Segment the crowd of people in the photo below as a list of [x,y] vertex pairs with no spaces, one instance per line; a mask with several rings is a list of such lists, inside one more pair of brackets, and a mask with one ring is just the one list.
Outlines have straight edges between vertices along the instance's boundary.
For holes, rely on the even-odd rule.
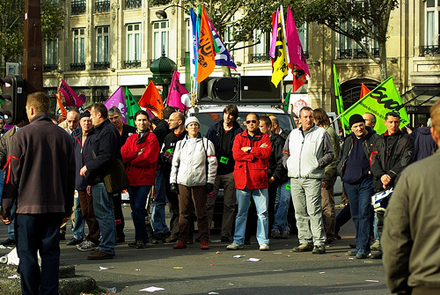
[[[375,116],[369,113],[352,115],[349,119],[350,134],[340,140],[324,109],[304,107],[298,112],[298,127],[290,131],[281,129],[275,116],[260,116],[255,113],[247,113],[243,129],[237,122],[239,111],[236,105],[227,105],[223,111],[223,118],[209,128],[207,134],[200,134],[200,121],[194,116],[187,117],[170,107],[165,108],[161,118],[150,119],[147,112],[140,110],[135,115],[135,127],[122,123],[122,112],[114,106],[108,110],[102,103],[95,103],[80,113],[77,109],[70,109],[64,122],[49,119],[49,99],[43,92],[28,95],[26,110],[28,119],[6,132],[1,131],[0,150],[0,166],[7,167],[2,188],[1,219],[8,227],[8,237],[1,245],[17,245],[24,294],[43,288],[55,288],[60,251],[59,242],[65,238],[67,221],[72,214],[73,236],[66,244],[88,253],[89,260],[114,259],[116,244],[125,242],[124,226],[125,222],[121,207],[121,190],[114,191],[107,180],[109,171],[120,165],[127,175],[131,214],[136,236],[127,245],[140,250],[158,241],[173,245],[174,249],[184,249],[195,240],[200,242],[200,249],[208,251],[216,199],[222,187],[224,194],[220,237],[227,250],[242,250],[249,241],[250,234],[256,234],[259,251],[269,251],[270,239],[289,238],[293,224],[289,224],[287,213],[292,199],[299,241],[292,251],[325,254],[327,245],[340,238],[338,232],[343,223],[352,218],[356,231],[356,242],[349,254],[359,259],[384,257],[385,266],[394,275],[389,277],[389,284],[396,290],[410,290],[419,283],[429,289],[428,271],[420,265],[433,246],[424,245],[416,230],[426,234],[437,232],[433,227],[439,223],[432,200],[425,200],[425,192],[416,182],[424,182],[423,176],[412,178],[411,170],[432,179],[436,162],[415,165],[401,173],[409,164],[434,154],[438,141],[440,106],[436,104],[431,115],[433,127],[418,128],[410,135],[399,129],[400,115],[394,111],[385,115],[386,133],[379,135],[374,130]],[[348,204],[336,218],[333,190],[337,176],[341,177]],[[385,201],[374,209],[370,199],[375,193],[395,189],[387,209]],[[427,229],[423,229],[422,217],[417,215],[419,206],[423,206],[423,214],[434,218]],[[147,226],[148,213],[146,209],[151,198],[153,201],[151,221]],[[252,201],[255,206],[257,225],[252,226],[253,212],[249,209]],[[379,243],[378,252],[370,254],[372,242],[375,238]],[[37,258],[37,249],[41,254],[43,268],[40,276]],[[165,219],[165,208],[168,203],[171,216],[169,226]],[[426,250],[421,254],[412,254],[411,250],[417,246]],[[398,265],[406,270],[406,278],[395,278],[403,271],[396,269]],[[434,179],[429,191],[435,194],[437,185]],[[194,238],[194,222],[197,222],[198,236]],[[411,266],[412,256],[419,262]],[[413,194],[418,203],[413,205]],[[89,231],[85,235],[85,223]]]

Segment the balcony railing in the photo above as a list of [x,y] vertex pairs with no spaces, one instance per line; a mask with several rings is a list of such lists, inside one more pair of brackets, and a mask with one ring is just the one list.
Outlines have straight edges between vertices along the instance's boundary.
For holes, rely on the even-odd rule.
[[84,14],[86,11],[86,5],[85,1],[73,1],[71,4],[71,14],[74,15]]
[[[337,50],[337,59],[368,59],[370,58],[366,52],[365,52],[361,49],[341,49]],[[371,54],[375,57],[379,57],[379,49],[377,48],[371,48],[370,50]]]
[[125,3],[125,7],[128,9],[140,8],[142,5],[142,0],[126,0]]
[[271,56],[267,54],[251,54],[250,57],[250,63],[260,63],[267,62],[271,61]]
[[43,72],[48,72],[53,71],[58,69],[58,64],[44,64],[43,67]]
[[70,70],[75,71],[80,71],[85,70],[85,63],[70,63]]
[[141,61],[137,60],[127,60],[129,61],[124,61],[124,68],[137,68],[141,66]]
[[102,13],[103,12],[109,12],[110,10],[110,2],[109,0],[105,0],[103,1],[99,1],[95,2],[95,11],[98,12]]
[[430,45],[428,46],[420,46],[420,51],[419,55],[420,57],[431,56],[439,56],[440,54],[440,45]]
[[104,70],[109,68],[110,66],[110,62],[94,62],[94,69],[97,70]]

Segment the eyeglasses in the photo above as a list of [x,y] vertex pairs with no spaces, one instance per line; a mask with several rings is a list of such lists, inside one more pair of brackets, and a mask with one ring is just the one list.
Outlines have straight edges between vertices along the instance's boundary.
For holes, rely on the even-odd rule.
[[255,124],[258,122],[255,120],[249,120],[245,121],[247,123],[245,124],[250,124],[251,123]]

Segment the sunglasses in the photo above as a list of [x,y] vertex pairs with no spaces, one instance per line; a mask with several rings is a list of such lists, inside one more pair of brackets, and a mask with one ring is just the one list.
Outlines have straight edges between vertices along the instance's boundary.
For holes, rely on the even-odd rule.
[[255,124],[258,122],[255,120],[249,120],[245,121],[247,123],[245,124],[250,124],[251,123]]

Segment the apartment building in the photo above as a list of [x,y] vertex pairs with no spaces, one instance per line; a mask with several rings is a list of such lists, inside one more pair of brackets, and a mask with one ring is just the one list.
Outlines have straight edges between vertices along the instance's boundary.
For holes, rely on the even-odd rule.
[[[67,0],[62,2],[67,13],[65,27],[58,41],[43,45],[44,88],[49,94],[55,93],[62,78],[78,93],[84,93],[90,102],[104,100],[120,86],[127,86],[134,95],[140,97],[152,75],[150,68],[152,61],[164,55],[174,61],[181,75],[181,82],[185,83],[185,52],[189,51],[190,40],[189,17],[180,7],[150,7],[146,0]],[[440,95],[440,1],[432,0],[402,2],[391,14],[387,47],[388,63],[388,74],[393,76],[397,89],[403,96],[414,124],[425,122],[428,108]],[[380,84],[379,67],[352,41],[331,31],[322,25],[308,24],[301,28],[300,35],[308,60],[311,76],[307,84],[291,97],[291,101],[302,99],[313,107],[322,107],[328,110],[335,110],[333,78],[332,69],[334,63],[337,68],[346,108],[359,98],[361,82],[371,89]],[[270,36],[255,31],[257,44],[240,44],[236,47],[245,47],[231,52],[238,67],[236,74],[251,76],[270,76],[272,71],[269,54]],[[288,74],[283,83],[284,94],[291,88],[292,74]],[[372,53],[378,57],[377,44],[372,40],[365,40]],[[165,9],[168,17],[160,20],[156,15],[156,11]],[[212,76],[222,76],[221,68],[217,67]],[[226,44],[229,38],[227,34],[223,38]]]

